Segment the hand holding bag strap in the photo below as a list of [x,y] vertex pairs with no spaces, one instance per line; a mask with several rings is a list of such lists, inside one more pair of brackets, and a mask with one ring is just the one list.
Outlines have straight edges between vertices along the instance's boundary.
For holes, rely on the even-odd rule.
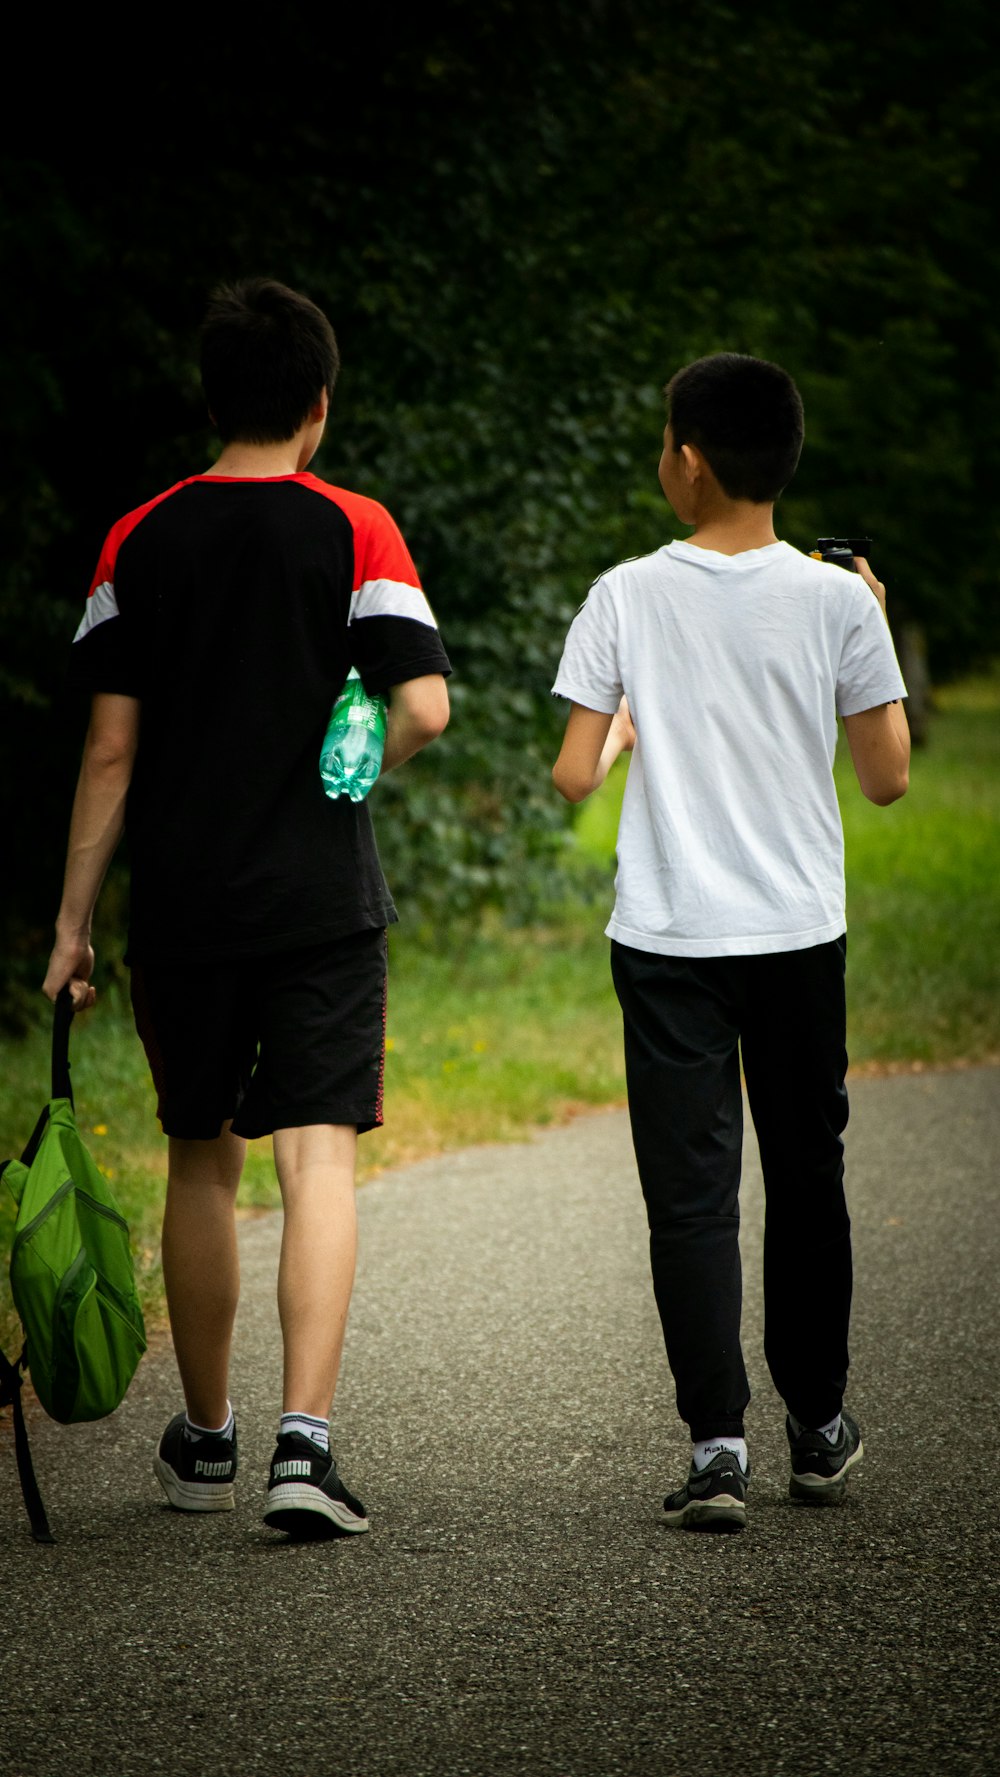
[[52,1044],[52,1071],[51,1086],[53,1098],[67,1098],[72,1106],[73,1102],[68,1051],[69,1043],[69,1032],[75,1009],[69,987],[65,986],[60,991],[55,1001]]
[[[60,1098],[68,1099],[71,1107],[75,1109],[70,1078],[70,1067],[68,1055],[69,1029],[75,1010],[69,988],[64,986],[57,998],[54,1009],[51,1069],[51,1095],[53,1099]],[[29,1168],[33,1163],[49,1119],[50,1106],[45,1104],[30,1139],[21,1156],[22,1163]]]

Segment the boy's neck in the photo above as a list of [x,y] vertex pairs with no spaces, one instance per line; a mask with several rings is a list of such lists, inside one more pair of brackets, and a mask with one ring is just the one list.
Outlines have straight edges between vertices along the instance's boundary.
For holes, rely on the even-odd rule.
[[242,479],[262,479],[293,475],[299,473],[304,465],[300,463],[300,442],[297,436],[292,440],[257,445],[236,440],[225,445],[213,466],[205,472],[209,476],[228,477]]
[[328,395],[324,389],[293,436],[285,440],[257,443],[236,439],[226,442],[217,461],[207,475],[243,479],[265,479],[294,475],[306,471],[315,454],[323,437],[328,410]]
[[699,517],[695,530],[687,541],[696,546],[726,555],[732,555],[769,546],[778,542],[773,525],[773,504],[727,500],[724,505],[719,505]]

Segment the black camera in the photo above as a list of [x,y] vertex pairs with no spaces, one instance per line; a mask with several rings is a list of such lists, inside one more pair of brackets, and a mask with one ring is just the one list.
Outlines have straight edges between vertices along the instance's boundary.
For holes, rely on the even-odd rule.
[[822,537],[817,540],[811,554],[814,558],[834,563],[850,571],[855,571],[854,556],[869,558],[873,540],[869,537],[855,537],[844,538]]

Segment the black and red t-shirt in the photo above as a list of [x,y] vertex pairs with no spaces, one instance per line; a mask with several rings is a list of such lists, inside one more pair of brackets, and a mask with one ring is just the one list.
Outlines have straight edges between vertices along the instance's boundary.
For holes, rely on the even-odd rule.
[[141,700],[140,741],[126,812],[132,874],[130,957],[238,956],[292,948],[393,921],[396,915],[380,866],[367,803],[326,797],[318,772],[319,751],[332,705],[352,664],[372,694],[414,678],[451,669],[405,542],[387,511],[379,504],[303,473],[271,479],[190,478],[125,517],[108,534],[72,652],[72,681],[86,691],[124,694]]

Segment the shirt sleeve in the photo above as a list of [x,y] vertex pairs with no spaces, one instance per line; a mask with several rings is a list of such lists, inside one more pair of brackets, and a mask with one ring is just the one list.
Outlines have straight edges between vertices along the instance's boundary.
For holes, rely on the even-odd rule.
[[877,600],[863,581],[851,585],[851,600],[846,622],[837,679],[836,705],[839,716],[848,716],[905,697],[908,693],[898,665],[890,632]]
[[570,628],[552,692],[592,710],[612,715],[617,711],[623,691],[618,654],[618,616],[609,581],[603,575],[595,583]]
[[132,625],[122,616],[116,595],[115,580],[119,529],[116,525],[105,541],[71,650],[69,679],[71,686],[88,694],[113,693],[137,697],[141,695],[140,663]]
[[356,528],[356,568],[348,621],[348,637],[351,659],[369,694],[384,694],[394,685],[431,674],[450,675],[451,667],[432,611],[424,593],[416,569],[400,531],[386,509],[374,502],[366,502],[366,524]]

